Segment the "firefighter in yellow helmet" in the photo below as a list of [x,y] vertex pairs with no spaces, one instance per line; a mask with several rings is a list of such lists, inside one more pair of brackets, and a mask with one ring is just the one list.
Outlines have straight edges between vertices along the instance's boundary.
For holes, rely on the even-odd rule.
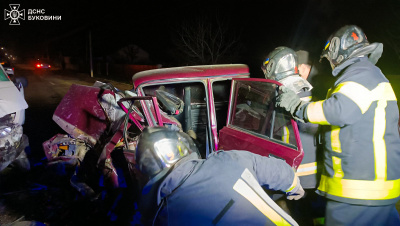
[[308,103],[302,102],[295,93],[284,87],[280,88],[282,93],[277,97],[277,106],[285,108],[296,118],[303,121],[323,125],[324,129],[321,137],[324,144],[324,169],[318,189],[319,194],[328,198],[326,209],[326,225],[400,225],[400,217],[395,207],[400,195],[400,139],[397,129],[399,114],[396,97],[390,83],[375,64],[382,54],[383,45],[379,43],[369,43],[364,33],[358,26],[348,25],[341,28],[330,37],[324,48],[321,58],[327,58],[331,65],[333,76],[337,77],[335,84],[329,91],[325,100]]

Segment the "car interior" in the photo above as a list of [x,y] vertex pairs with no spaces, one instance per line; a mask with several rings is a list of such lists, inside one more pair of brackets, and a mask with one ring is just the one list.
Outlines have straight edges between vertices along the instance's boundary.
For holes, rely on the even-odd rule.
[[[143,88],[145,95],[156,96],[159,102],[160,109],[179,121],[182,126],[183,131],[191,135],[197,143],[202,157],[206,157],[210,151],[211,145],[207,135],[209,132],[207,102],[205,88],[205,84],[198,82],[190,82],[186,83],[167,84],[163,85],[149,86]],[[226,119],[227,115],[229,94],[231,82],[230,80],[213,81],[213,93],[217,119],[218,131],[226,124]]]

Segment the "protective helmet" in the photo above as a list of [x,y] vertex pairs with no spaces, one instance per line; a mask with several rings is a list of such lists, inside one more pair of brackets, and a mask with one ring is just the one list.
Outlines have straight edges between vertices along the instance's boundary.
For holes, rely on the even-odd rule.
[[298,59],[296,53],[291,49],[287,47],[276,47],[273,51],[269,53],[267,57],[263,62],[261,67],[263,71],[266,78],[275,80],[279,81],[289,76],[294,74],[298,74]]
[[193,141],[187,134],[170,130],[164,127],[146,127],[143,131],[139,139],[136,151],[136,160],[139,170],[144,174],[148,176],[150,180],[157,180],[161,178],[182,158],[194,152],[198,154],[198,150]]
[[354,25],[346,25],[338,30],[332,35],[330,37],[326,43],[321,55],[321,58],[326,57],[330,63],[332,68],[333,68],[350,58],[356,55],[353,55],[360,49],[370,44],[369,43],[366,36],[362,30],[358,27]]

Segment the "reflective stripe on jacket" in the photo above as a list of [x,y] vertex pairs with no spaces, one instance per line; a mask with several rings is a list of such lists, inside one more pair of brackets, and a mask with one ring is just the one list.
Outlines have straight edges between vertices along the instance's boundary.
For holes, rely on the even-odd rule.
[[202,159],[186,161],[177,166],[161,183],[158,194],[164,199],[156,219],[156,225],[296,225],[298,224],[268,197],[260,185],[266,186],[270,189],[290,192],[299,189],[298,179],[294,174],[293,169],[283,160],[265,157],[245,151],[237,151],[233,150],[215,152],[209,156],[207,160]]
[[368,205],[385,205],[394,203],[398,200],[400,193],[400,140],[397,128],[397,123],[399,119],[399,111],[397,105],[397,99],[389,82],[379,69],[365,57],[350,59],[333,71],[342,70],[341,74],[332,89],[328,91],[327,99],[309,104],[304,108],[305,118],[310,122],[325,125],[324,135],[325,149],[324,155],[325,167],[318,190],[319,193],[333,200],[355,204]]
[[[316,188],[318,179],[317,178],[317,162],[316,145],[314,137],[318,129],[318,125],[310,123],[304,123],[297,121],[300,137],[303,146],[304,156],[302,161],[295,174],[299,177],[302,187],[306,189],[311,189]],[[279,81],[284,85],[294,91],[299,97],[303,101],[309,102],[312,98],[311,94],[312,86],[308,81],[301,77],[297,74],[287,77],[284,79]],[[282,141],[289,144],[288,136],[289,130],[284,129],[282,136]]]

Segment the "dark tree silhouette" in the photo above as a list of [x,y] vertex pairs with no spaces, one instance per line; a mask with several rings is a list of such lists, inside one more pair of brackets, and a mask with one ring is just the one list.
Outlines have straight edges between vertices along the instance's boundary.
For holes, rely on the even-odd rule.
[[208,64],[231,63],[238,58],[240,49],[242,47],[239,41],[240,37],[239,32],[232,30],[228,22],[224,21],[218,17],[212,18],[205,16],[201,17],[198,17],[192,20],[187,20],[182,22],[179,27],[173,35],[173,42],[179,53],[177,57],[182,64],[187,64],[191,65],[196,64]]

